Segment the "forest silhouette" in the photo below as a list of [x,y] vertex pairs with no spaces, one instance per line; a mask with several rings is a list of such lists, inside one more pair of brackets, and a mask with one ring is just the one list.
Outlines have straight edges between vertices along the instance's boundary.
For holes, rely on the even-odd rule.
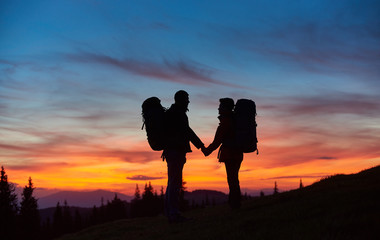
[[[181,210],[194,219],[188,222],[172,225],[164,221],[163,210],[164,196],[162,187],[159,194],[148,182],[142,190],[136,185],[134,200],[129,202],[123,201],[115,195],[114,199],[88,210],[87,214],[83,214],[82,209],[68,206],[68,202],[57,203],[52,219],[42,222],[38,210],[38,200],[33,195],[34,186],[30,177],[23,191],[21,201],[18,205],[13,185],[9,182],[4,168],[1,169],[0,195],[1,199],[1,239],[54,239],[64,234],[72,233],[60,239],[64,240],[95,239],[124,239],[126,235],[133,239],[194,239],[194,232],[197,228],[197,239],[222,239],[238,237],[242,239],[353,239],[378,239],[380,232],[378,228],[380,221],[380,207],[378,200],[380,189],[380,165],[356,174],[347,175],[339,174],[325,178],[309,186],[303,186],[301,181],[298,189],[284,192],[280,192],[276,183],[271,195],[262,194],[257,197],[243,197],[242,210],[230,210],[226,204],[216,206],[212,204],[195,206],[182,198]],[[186,189],[183,184],[182,193]]]
[[[158,192],[150,183],[145,183],[144,189],[140,189],[137,183],[136,185],[134,197],[130,202],[120,199],[116,193],[113,199],[105,202],[103,198],[99,200],[100,206],[95,206],[88,208],[69,206],[69,202],[65,200],[62,202],[58,201],[54,208],[39,209],[38,204],[38,200],[34,195],[35,188],[30,177],[27,184],[24,188],[20,205],[16,194],[14,185],[8,181],[8,176],[2,165],[0,191],[1,209],[0,221],[1,229],[1,239],[7,240],[20,239],[53,239],[64,234],[77,232],[87,227],[123,219],[127,219],[158,216],[164,214],[164,202],[165,198],[163,186]],[[180,190],[180,211],[187,211],[192,209],[203,208],[207,206],[216,205],[217,200],[206,197],[200,204],[194,201],[190,203],[189,200],[185,199],[186,183],[184,180]]]

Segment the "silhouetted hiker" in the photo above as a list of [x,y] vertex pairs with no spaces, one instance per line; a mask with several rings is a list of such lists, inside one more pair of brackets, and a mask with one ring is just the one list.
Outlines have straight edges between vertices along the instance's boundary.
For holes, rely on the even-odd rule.
[[218,117],[220,122],[215,134],[214,140],[206,149],[203,153],[207,156],[215,150],[221,145],[220,149],[218,154],[219,162],[224,162],[226,170],[227,175],[227,179],[229,187],[229,204],[231,208],[235,209],[240,208],[241,204],[241,194],[238,176],[238,174],[243,158],[243,152],[240,148],[236,147],[235,139],[234,112],[233,114],[234,104],[234,100],[230,98],[220,98],[219,113]]
[[189,142],[192,142],[194,146],[203,150],[205,149],[203,142],[198,137],[190,127],[186,113],[188,111],[189,97],[188,92],[181,90],[174,95],[175,102],[165,113],[165,121],[164,125],[165,133],[165,144],[163,154],[163,156],[167,163],[168,175],[168,182],[166,192],[166,213],[170,222],[180,222],[188,220],[180,214],[179,207],[179,194],[182,183],[182,173],[184,165],[186,161],[186,154],[191,151]]

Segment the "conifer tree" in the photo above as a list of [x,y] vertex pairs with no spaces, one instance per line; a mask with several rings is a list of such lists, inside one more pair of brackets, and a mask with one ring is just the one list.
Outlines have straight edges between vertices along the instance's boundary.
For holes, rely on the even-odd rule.
[[104,199],[105,198],[101,197],[101,205],[99,209],[98,220],[97,218],[98,223],[102,223],[106,222],[107,218],[107,211],[106,207],[104,203]]
[[82,217],[78,209],[75,210],[74,225],[74,230],[75,232],[81,230],[83,227],[83,222]]
[[164,190],[163,186],[161,186],[160,193],[160,199],[164,199],[164,194],[165,196],[164,191]]
[[182,178],[182,183],[180,189],[179,197],[180,201],[184,201],[184,195],[187,188],[186,186],[185,186],[187,182],[185,182]]
[[133,199],[137,200],[140,200],[141,198],[140,191],[138,185],[139,184],[136,184],[135,195],[134,193],[135,198]]
[[185,192],[187,188],[186,186],[185,186],[187,182],[182,179],[182,182],[179,195],[179,200],[180,210],[183,211],[187,210],[189,207],[189,201],[185,199],[184,194],[185,196]]
[[274,193],[272,194],[278,194],[279,192],[277,185],[277,183],[275,180]]
[[69,208],[68,204],[66,200],[64,201],[63,212],[63,225],[64,233],[68,233],[72,232],[73,224],[73,219],[71,214],[70,207]]
[[161,186],[160,193],[158,200],[158,204],[161,212],[163,212],[165,208],[165,195],[163,186]]
[[20,223],[23,230],[22,232],[24,235],[23,237],[30,239],[38,239],[38,235],[40,230],[40,218],[38,208],[37,199],[33,195],[34,188],[31,177],[29,176],[28,185],[24,187],[22,194],[22,198],[20,212]]
[[246,200],[248,200],[250,197],[246,191],[244,194],[244,195],[243,199]]
[[260,197],[264,197],[265,195],[265,194],[261,189],[260,193]]
[[142,199],[145,200],[149,201],[153,199],[154,197],[154,193],[153,188],[151,184],[151,182],[149,182],[149,185],[145,184],[145,186],[144,191],[142,195]]
[[14,185],[8,182],[8,176],[7,176],[3,166],[1,167],[0,190],[0,230],[1,236],[5,239],[10,239],[14,238],[14,236],[16,225],[16,218],[18,209],[17,202],[17,196],[15,193],[15,189]]
[[125,202],[118,198],[117,194],[115,194],[115,196],[113,200],[109,203],[107,205],[107,211],[109,220],[113,220],[126,218],[127,217],[126,206]]
[[158,198],[156,199],[154,194],[154,190],[151,184],[151,182],[147,183],[149,184],[145,184],[144,191],[142,195],[142,207],[141,212],[142,216],[153,216],[158,214],[160,210],[159,208],[160,204]]
[[99,223],[99,217],[98,210],[95,204],[92,209],[92,212],[90,218],[90,224],[94,225],[98,223]]
[[59,202],[58,201],[53,215],[53,232],[55,236],[59,236],[64,233],[63,224],[63,216],[62,207],[61,207]]
[[140,191],[137,183],[136,185],[135,192],[134,196],[135,196],[133,200],[131,202],[131,216],[133,217],[137,217],[142,216],[142,203]]

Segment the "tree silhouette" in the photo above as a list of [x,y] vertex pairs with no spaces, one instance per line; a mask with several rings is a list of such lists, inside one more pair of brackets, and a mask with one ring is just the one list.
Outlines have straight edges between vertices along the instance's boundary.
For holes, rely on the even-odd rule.
[[265,194],[261,189],[260,193],[260,197],[264,197],[265,195]]
[[107,211],[106,207],[104,203],[104,199],[102,196],[101,201],[101,205],[99,209],[98,218],[98,223],[103,223],[107,221]]
[[160,198],[162,199],[166,198],[163,196],[165,196],[164,191],[163,185],[162,187],[161,185],[160,194]]
[[20,212],[20,225],[23,230],[22,232],[23,238],[34,239],[39,239],[40,223],[40,218],[38,208],[37,199],[33,195],[34,188],[31,177],[29,176],[28,185],[24,187],[22,194],[22,198]]
[[58,202],[55,209],[53,216],[53,232],[55,236],[59,236],[64,233],[63,224],[64,224],[63,220],[63,216],[62,207],[61,207],[59,202]]
[[150,181],[149,184],[145,184],[144,193],[143,191],[142,198],[142,207],[141,211],[143,216],[153,216],[158,215],[161,211],[162,213],[162,204],[156,192],[156,195]]
[[182,183],[180,188],[179,197],[179,209],[182,211],[188,210],[189,208],[189,201],[184,198],[185,192],[187,188],[186,186],[185,186],[187,182],[182,179]]
[[131,216],[134,217],[138,217],[142,216],[142,209],[143,211],[142,204],[140,191],[137,183],[136,186],[134,197],[135,196],[133,200],[132,198],[131,205]]
[[93,225],[94,225],[100,222],[98,210],[95,204],[92,209],[92,213],[90,217],[90,224]]
[[16,225],[16,218],[18,209],[17,202],[17,195],[13,192],[15,192],[15,188],[13,184],[8,183],[8,176],[7,176],[3,166],[1,168],[0,191],[0,232],[2,239],[10,239],[14,238],[14,236]]
[[74,225],[74,230],[75,232],[81,230],[83,227],[83,222],[81,214],[80,214],[78,209],[75,210]]
[[135,195],[134,193],[135,198],[133,199],[140,200],[141,198],[140,191],[138,185],[139,184],[136,184]]
[[149,185],[145,184],[145,186],[144,191],[142,195],[142,199],[146,201],[151,201],[154,197],[153,187],[151,186],[151,182],[149,182]]
[[251,199],[251,196],[246,192],[245,192],[243,197],[242,198],[243,200],[247,200]]
[[68,204],[66,200],[64,201],[63,212],[63,229],[64,233],[69,233],[73,231],[73,219],[71,214],[70,207],[69,208]]
[[115,194],[115,196],[113,200],[107,204],[107,210],[108,220],[113,221],[113,220],[122,219],[127,217],[127,208],[126,203],[127,202],[123,201],[117,197],[117,194]]
[[279,192],[277,185],[277,183],[275,180],[274,193],[272,194],[278,194]]
[[160,204],[160,209],[161,209],[163,210],[165,206],[165,197],[164,188],[165,187],[161,186],[159,198]]
[[141,199],[140,197],[140,192],[137,184],[136,183],[135,197],[131,202],[131,217],[154,216],[155,216],[163,212],[164,201],[164,197],[163,188],[161,188],[161,193],[162,194],[158,195],[157,191],[154,190],[151,184],[151,182],[147,183],[149,184],[146,183],[144,189],[144,193],[143,191]]

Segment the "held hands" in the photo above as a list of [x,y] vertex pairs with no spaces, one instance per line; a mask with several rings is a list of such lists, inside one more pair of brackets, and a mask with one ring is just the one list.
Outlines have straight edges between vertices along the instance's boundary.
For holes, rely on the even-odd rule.
[[207,148],[203,146],[201,149],[201,150],[206,157],[210,155],[212,152],[213,151],[211,151]]

